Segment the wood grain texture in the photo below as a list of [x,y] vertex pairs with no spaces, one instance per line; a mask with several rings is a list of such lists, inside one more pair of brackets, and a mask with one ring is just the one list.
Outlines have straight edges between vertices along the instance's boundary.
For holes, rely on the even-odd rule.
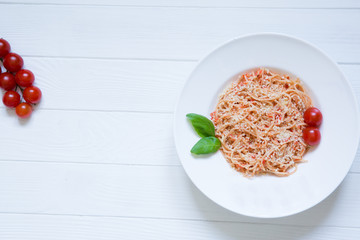
[[320,204],[307,211],[293,216],[277,219],[259,219],[242,216],[228,211],[212,202],[193,186],[181,167],[155,166],[111,166],[99,164],[24,163],[8,162],[0,162],[0,195],[0,213],[22,213],[71,215],[111,217],[161,218],[170,219],[242,222],[281,224],[289,225],[312,226],[360,227],[360,221],[353,221],[358,218],[360,211],[358,204],[360,200],[360,190],[358,186],[360,179],[360,174],[350,174],[337,191]]
[[[197,60],[218,45],[240,35],[258,32],[278,32],[290,34],[307,40],[318,46],[338,62],[359,62],[360,48],[358,48],[360,41],[359,27],[352,24],[360,21],[359,9],[305,9],[301,10],[293,9],[249,9],[227,8],[164,8],[105,6],[59,5],[19,5],[3,4],[0,19],[0,26],[5,38],[11,42],[14,51],[24,55],[37,56],[51,56],[105,58],[174,59],[186,59]],[[21,12],[21,18],[12,18],[13,12]],[[8,19],[13,19],[10,25]]]
[[234,214],[217,205],[196,189],[182,169],[173,144],[172,126],[174,106],[184,83],[197,61],[219,44],[239,35],[265,31],[282,32],[302,38],[316,45],[337,61],[352,85],[356,95],[360,100],[360,47],[360,20],[360,2],[355,0],[252,1],[178,0],[171,1],[159,0],[148,1],[142,0],[6,0],[0,2],[1,13],[0,20],[1,37],[10,41],[13,51],[25,56],[25,66],[36,73],[36,83],[43,91],[44,99],[29,121],[18,121],[13,111],[0,107],[0,240],[121,239],[272,239],[360,239],[360,188],[360,149],[349,174],[336,191],[320,204],[300,214],[278,219],[257,219]]
[[[21,161],[28,161],[82,163],[113,164],[140,165],[153,165],[180,166],[180,162],[176,153],[172,132],[173,120],[173,114],[143,113],[119,112],[109,112],[44,110],[40,109],[36,110],[28,121],[19,121],[12,110],[0,109],[0,118],[2,122],[0,126],[0,146],[6,146],[6,150],[1,153],[0,160]],[[358,149],[354,163],[350,171],[354,173],[360,173],[360,149]]]
[[[25,67],[32,70],[36,76],[36,83],[43,91],[44,96],[40,106],[41,109],[61,109],[84,110],[115,111],[165,112],[169,113],[174,111],[177,100],[184,84],[191,72],[198,62],[165,61],[145,61],[90,59],[72,59],[25,57]],[[360,65],[339,65],[352,85],[355,93],[360,99],[360,83],[357,78],[360,74]],[[316,88],[312,90],[316,93]]]
[[6,146],[7,151],[2,151],[0,159],[17,160],[72,162],[81,162],[127,164],[166,165],[180,165],[173,142],[172,127],[172,115],[168,114],[115,113],[109,112],[63,111],[54,111],[36,110],[28,121],[19,122],[13,110],[1,109],[0,114],[1,118],[0,131],[0,146]]
[[8,240],[62,240],[66,239],[89,240],[124,240],[145,239],[150,240],[167,239],[178,240],[195,239],[200,240],[217,239],[228,240],[247,239],[268,240],[307,239],[319,240],[358,239],[360,236],[360,230],[352,228],[316,227],[285,226],[262,224],[234,223],[219,222],[153,219],[116,218],[108,217],[64,216],[24,215],[0,214],[0,238]]
[[360,7],[359,1],[355,0],[315,0],[317,1],[309,0],[296,1],[280,0],[271,1],[263,0],[244,0],[240,1],[236,0],[224,0],[220,1],[216,0],[174,0],[170,1],[164,0],[154,0],[150,1],[146,0],[124,0],[120,1],[116,0],[15,0],[17,1],[9,0],[4,0],[0,1],[5,3],[34,4],[63,4],[100,5],[130,6],[145,6],[166,7],[170,6],[181,7],[202,7],[206,8],[213,7],[243,7],[272,8],[343,8],[349,8]]
[[36,83],[43,91],[43,97],[40,108],[43,109],[72,109],[110,111],[135,111],[158,112],[173,112],[178,97],[185,81],[196,63],[192,62],[148,61],[139,61],[83,59],[32,58],[28,57],[25,58],[25,67],[32,70],[36,76]]

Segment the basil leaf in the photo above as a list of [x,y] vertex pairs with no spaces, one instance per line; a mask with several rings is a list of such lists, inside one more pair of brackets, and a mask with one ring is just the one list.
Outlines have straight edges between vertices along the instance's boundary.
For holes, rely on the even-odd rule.
[[211,137],[205,137],[201,139],[195,144],[191,150],[191,153],[196,154],[206,154],[215,152],[220,148],[221,144],[220,140],[215,137]]
[[215,136],[215,129],[213,124],[212,121],[211,121],[204,116],[193,113],[190,113],[185,116],[190,120],[190,121],[195,130],[200,137],[204,137]]

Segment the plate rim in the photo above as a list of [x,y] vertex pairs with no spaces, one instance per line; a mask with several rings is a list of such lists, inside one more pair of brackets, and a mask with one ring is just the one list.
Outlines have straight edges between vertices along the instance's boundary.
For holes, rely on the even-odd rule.
[[234,210],[217,202],[208,196],[196,183],[185,167],[179,153],[176,134],[176,120],[178,117],[178,111],[181,99],[185,89],[189,82],[191,78],[200,65],[214,53],[227,45],[232,43],[241,39],[254,37],[269,36],[281,37],[297,41],[310,47],[319,53],[325,58],[336,68],[343,78],[345,82],[351,93],[351,98],[353,102],[356,109],[354,113],[353,113],[358,121],[360,117],[359,105],[353,88],[350,82],[340,68],[336,61],[335,61],[321,49],[313,44],[307,41],[297,37],[288,34],[275,32],[258,32],[256,33],[244,34],[230,39],[217,45],[208,52],[201,58],[197,62],[190,73],[187,77],[185,82],[181,90],[175,105],[174,115],[173,122],[173,137],[176,151],[177,155],[186,174],[196,188],[209,199],[216,204],[227,210],[240,215],[250,217],[266,219],[270,219],[286,217],[300,213],[309,210],[329,197],[332,193],[336,191],[348,174],[355,159],[357,151],[359,147],[360,137],[360,127],[358,127],[356,133],[357,137],[356,144],[357,147],[353,155],[351,163],[348,168],[341,180],[333,190],[328,192],[320,201],[316,202],[308,207],[304,209],[274,216],[253,215],[241,213]]

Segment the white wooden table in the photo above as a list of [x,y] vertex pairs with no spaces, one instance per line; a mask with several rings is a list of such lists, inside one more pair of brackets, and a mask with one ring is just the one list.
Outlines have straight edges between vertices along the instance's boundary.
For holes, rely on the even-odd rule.
[[[360,97],[360,0],[300,0],[296,1],[236,0],[211,1],[199,0],[123,0],[5,0],[0,3],[0,36],[9,41],[13,51],[24,56],[25,66],[36,74],[36,83],[43,91],[43,101],[28,122],[20,122],[13,113],[0,106],[0,240],[58,240],[181,239],[360,239],[360,150],[347,177],[338,189],[322,203],[303,213],[279,219],[257,219],[234,214],[218,206],[199,192],[186,176],[175,151],[172,133],[172,126],[174,106],[185,80],[199,59],[220,43],[243,34],[267,31],[286,33],[308,40],[325,51],[338,63],[351,83],[357,96]],[[347,139],[338,139],[345,145]]]

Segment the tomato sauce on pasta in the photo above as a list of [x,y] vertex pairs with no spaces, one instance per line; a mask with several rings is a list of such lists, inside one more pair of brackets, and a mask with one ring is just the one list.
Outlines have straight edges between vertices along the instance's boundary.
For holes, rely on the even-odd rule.
[[214,124],[216,137],[221,141],[221,152],[233,168],[249,177],[262,174],[273,174],[279,176],[288,176],[296,171],[298,163],[303,161],[303,157],[308,147],[304,142],[302,136],[302,132],[306,125],[303,116],[305,110],[312,106],[312,100],[305,91],[300,79],[292,79],[287,75],[278,74],[264,68],[261,68],[256,71],[246,74],[240,76],[228,86],[220,96],[215,111],[211,114],[211,118]]

